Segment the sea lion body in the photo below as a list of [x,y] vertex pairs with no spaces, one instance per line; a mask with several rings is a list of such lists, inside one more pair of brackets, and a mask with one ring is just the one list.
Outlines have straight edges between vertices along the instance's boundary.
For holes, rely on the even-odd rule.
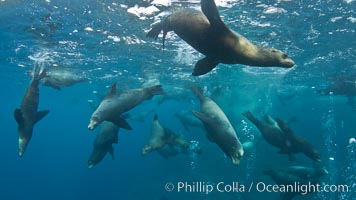
[[102,124],[100,131],[97,135],[94,141],[93,148],[93,150],[88,161],[88,168],[91,168],[101,162],[107,153],[111,153],[112,159],[114,159],[114,149],[112,145],[118,143],[118,137],[119,127],[114,124],[110,122],[104,121]]
[[[313,168],[301,166],[291,166],[283,169],[273,170],[265,170],[264,173],[265,174],[271,177],[276,183],[276,184],[285,186],[298,184],[299,185],[307,185],[312,184],[314,185],[319,184],[320,186],[321,182],[320,179],[325,175],[329,174],[328,173],[325,169],[326,168]],[[300,195],[306,195],[310,193],[308,192],[317,192],[310,189],[308,191],[304,191],[300,190],[296,191],[288,191],[281,193],[281,199],[284,200],[290,200],[294,198],[295,196]]]
[[239,165],[240,161],[244,155],[244,151],[242,145],[237,137],[236,133],[230,122],[223,111],[221,109],[214,101],[204,95],[202,89],[198,87],[191,85],[190,87],[195,95],[199,98],[200,102],[200,108],[201,112],[192,111],[195,116],[202,121],[207,132],[207,138],[211,141],[217,144],[222,150],[232,161],[234,165]]
[[166,144],[173,148],[174,147],[176,147],[184,149],[188,149],[189,145],[189,143],[185,140],[183,136],[177,134],[168,128],[162,126],[158,120],[158,116],[156,115],[155,114],[151,127],[151,132],[150,137],[148,143],[142,150],[142,155],[145,155],[149,153],[154,150],[161,150]]
[[76,74],[68,70],[60,69],[55,69],[57,70],[52,70],[48,72],[46,77],[44,77],[41,81],[42,85],[51,87],[55,89],[59,90],[63,87],[66,87],[71,86],[78,83],[85,82],[89,81],[89,79],[84,77],[79,76]]
[[40,80],[46,76],[46,71],[44,70],[41,71],[40,67],[36,65],[34,68],[32,81],[27,89],[25,94],[22,100],[21,107],[20,109],[15,109],[14,113],[14,117],[18,124],[19,144],[19,156],[23,156],[27,146],[30,141],[32,137],[34,125],[50,112],[49,110],[37,111],[39,103],[39,88]]
[[278,125],[285,134],[289,136],[287,137],[290,138],[292,142],[292,144],[289,149],[288,148],[286,152],[282,152],[287,154],[292,153],[302,153],[314,161],[319,162],[321,162],[321,156],[319,151],[310,143],[305,139],[294,133],[294,131],[283,121],[279,119],[276,119]]
[[161,124],[159,123],[157,115],[156,116],[155,114],[154,119],[151,125],[151,132],[149,140],[147,145],[143,148],[142,153],[142,155],[145,155],[151,152],[151,151],[161,149],[165,144],[165,131]]
[[228,28],[221,19],[216,6],[214,0],[202,0],[201,3],[202,12],[194,9],[183,9],[175,11],[160,23],[154,25],[151,30],[147,33],[147,37],[157,38],[159,33],[163,30],[163,46],[167,32],[173,31],[181,38],[195,49],[206,56],[206,57],[200,60],[196,63],[193,75],[197,76],[205,74],[212,70],[218,63],[231,64],[243,64],[253,66],[258,66],[269,67],[274,66],[286,68],[290,68],[294,65],[294,61],[290,59],[287,55],[279,50],[257,46],[241,35]]
[[253,123],[261,133],[265,140],[272,145],[280,149],[279,153],[283,154],[287,154],[290,156],[293,154],[302,153],[313,160],[319,162],[321,161],[320,154],[308,141],[301,137],[297,135],[289,128],[285,122],[279,119],[274,120],[274,119],[267,115],[264,117],[265,121],[264,122],[257,119],[252,113],[248,111],[242,114]]
[[290,139],[282,131],[278,126],[273,119],[268,116],[265,117],[266,122],[258,120],[259,119],[255,118],[251,112],[247,112],[242,114],[253,123],[261,133],[262,137],[270,144],[278,148],[282,151],[284,152],[290,147],[291,143]]
[[92,115],[88,127],[88,129],[92,130],[99,124],[103,121],[109,121],[115,124],[121,128],[131,130],[131,127],[121,115],[135,107],[144,101],[151,98],[155,95],[163,94],[164,93],[160,84],[155,86],[144,88],[134,89],[122,91],[121,93],[117,94],[116,91],[116,83],[111,87],[109,92]]

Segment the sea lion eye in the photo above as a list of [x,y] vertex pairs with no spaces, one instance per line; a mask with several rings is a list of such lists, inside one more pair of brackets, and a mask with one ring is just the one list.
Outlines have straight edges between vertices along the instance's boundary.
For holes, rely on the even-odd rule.
[[288,58],[287,54],[282,54],[282,58],[284,59]]
[[277,53],[277,50],[273,49],[270,51],[273,53]]

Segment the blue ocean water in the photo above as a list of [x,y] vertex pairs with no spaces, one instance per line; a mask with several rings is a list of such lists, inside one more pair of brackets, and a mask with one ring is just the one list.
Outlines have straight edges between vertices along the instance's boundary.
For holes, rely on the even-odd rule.
[[[172,183],[176,188],[178,182],[201,183],[215,185],[220,182],[246,184],[261,182],[274,185],[274,181],[262,173],[265,169],[276,169],[292,165],[313,166],[312,161],[299,153],[293,162],[287,156],[278,154],[276,148],[258,139],[259,131],[240,114],[248,109],[259,117],[266,113],[290,122],[290,127],[299,135],[305,138],[321,152],[322,162],[330,173],[321,180],[328,185],[339,184],[348,185],[349,192],[323,192],[310,194],[295,199],[356,199],[356,143],[351,139],[356,137],[356,108],[351,89],[345,91],[349,95],[339,95],[335,92],[319,92],[341,79],[355,84],[356,79],[355,0],[330,1],[312,0],[308,1],[270,0],[252,1],[222,0],[216,1],[223,20],[229,27],[259,45],[277,48],[287,53],[297,64],[292,69],[266,68],[221,64],[209,74],[199,77],[190,76],[194,65],[202,56],[173,33],[169,33],[164,50],[160,38],[157,41],[144,37],[151,24],[158,21],[175,9],[182,7],[200,7],[199,1],[142,1],[76,0],[72,1],[48,0],[35,1],[13,0],[0,0],[0,93],[0,128],[0,199],[151,199],[164,200],[187,199],[279,199],[279,193],[254,191],[250,192],[213,192],[209,194],[196,191],[166,191],[165,184]],[[99,102],[115,81],[120,90],[138,88],[158,83],[162,85],[167,94],[173,94],[174,98],[162,102],[158,96],[131,110],[130,115],[144,117],[140,120],[133,118],[128,120],[132,127],[132,131],[120,129],[118,145],[114,145],[115,159],[107,155],[104,160],[92,169],[86,167],[98,129],[90,131],[86,128],[93,110],[88,101]],[[173,113],[183,110],[199,110],[199,102],[186,85],[190,83],[202,86],[205,92],[214,99],[224,111],[232,123],[241,142],[254,142],[253,148],[247,151],[239,166],[234,166],[217,145],[206,139],[204,129],[194,128],[187,132]],[[23,157],[18,157],[18,143],[17,124],[13,116],[14,109],[18,108],[31,79],[30,72],[36,64],[49,68],[71,68],[79,75],[91,80],[58,90],[40,85],[40,97],[39,110],[49,109],[51,113],[35,125],[32,139]],[[153,114],[158,113],[161,124],[183,135],[188,141],[198,141],[203,154],[182,154],[165,159],[157,151],[141,157],[141,150],[148,141]]]

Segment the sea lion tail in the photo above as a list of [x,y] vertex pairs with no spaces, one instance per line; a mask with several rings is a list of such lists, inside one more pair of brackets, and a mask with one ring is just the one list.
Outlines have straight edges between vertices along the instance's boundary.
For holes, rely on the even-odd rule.
[[166,36],[168,31],[165,28],[165,22],[163,21],[164,22],[160,22],[153,25],[151,29],[146,35],[146,37],[153,38],[156,40],[158,37],[159,33],[163,30],[163,36],[162,40],[163,44],[163,50],[165,47],[165,38]]
[[190,84],[188,85],[189,87],[196,96],[201,100],[203,100],[205,97],[203,90],[201,87],[193,85],[194,84]]

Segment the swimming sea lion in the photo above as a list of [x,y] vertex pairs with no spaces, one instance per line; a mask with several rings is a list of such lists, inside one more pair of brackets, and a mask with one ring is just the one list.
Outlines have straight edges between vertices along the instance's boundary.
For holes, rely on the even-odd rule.
[[207,97],[203,93],[202,88],[190,85],[190,87],[194,94],[199,98],[200,102],[200,106],[201,112],[192,111],[195,116],[202,121],[206,130],[207,134],[207,138],[211,141],[217,144],[222,150],[232,161],[234,165],[239,165],[240,161],[244,155],[244,151],[242,146],[239,140],[233,127],[223,111],[221,109],[214,101]]
[[304,139],[294,133],[282,120],[278,119],[274,120],[271,116],[266,115],[263,121],[258,120],[252,113],[248,111],[242,114],[253,123],[261,133],[263,137],[267,142],[276,147],[280,149],[279,153],[284,154],[288,154],[291,159],[292,154],[303,153],[310,158],[315,161],[320,162],[320,153],[308,142]]
[[89,79],[84,77],[79,76],[71,71],[70,70],[60,69],[54,69],[56,70],[51,70],[47,72],[47,76],[42,79],[41,81],[42,85],[51,87],[55,89],[59,90],[63,87],[66,87],[71,86],[78,83],[85,82],[89,81]]
[[[291,166],[283,169],[273,170],[265,170],[264,173],[272,178],[278,185],[286,187],[289,185],[307,185],[311,184],[313,185],[320,184],[321,183],[320,178],[329,173],[323,168],[313,168],[302,166]],[[300,190],[296,191],[287,191],[280,194],[282,200],[289,200],[293,199],[296,195],[306,195],[310,193],[315,192],[310,186],[308,191],[304,191]]]
[[23,156],[27,146],[30,142],[35,124],[48,114],[50,110],[37,111],[39,103],[39,86],[40,80],[46,76],[46,71],[44,70],[41,71],[40,67],[36,64],[33,71],[33,77],[31,82],[22,100],[21,107],[20,109],[15,109],[14,114],[15,119],[18,124],[19,142],[19,156]]
[[114,160],[114,149],[112,145],[113,143],[117,144],[118,142],[118,137],[119,127],[116,125],[110,122],[104,121],[101,126],[100,132],[97,135],[94,141],[93,148],[93,150],[88,161],[88,168],[92,168],[93,167],[103,160],[103,159],[107,153],[111,153],[110,154]]
[[276,119],[276,121],[283,132],[287,135],[288,135],[288,138],[291,138],[292,144],[285,152],[282,151],[281,153],[288,153],[286,154],[293,153],[302,153],[313,160],[317,162],[321,162],[321,157],[320,153],[316,148],[315,150],[314,146],[305,139],[294,133],[294,132],[284,121],[280,119]]
[[254,124],[261,133],[262,137],[269,143],[274,146],[282,150],[283,149],[287,149],[291,145],[291,141],[286,136],[278,126],[279,125],[275,122],[269,117],[265,117],[265,120],[269,120],[267,121],[261,121],[256,118],[255,117],[252,113],[248,111],[242,114],[250,121]]
[[195,76],[206,74],[214,68],[220,63],[229,64],[241,64],[253,66],[268,67],[276,66],[277,67],[290,68],[294,66],[294,61],[281,51],[276,49],[257,46],[241,35],[233,31],[226,26],[220,17],[216,6],[214,0],[201,0],[201,6],[202,12],[194,9],[182,9],[172,13],[163,21],[157,24],[153,25],[152,29],[145,36],[156,39],[161,31],[163,30],[163,47],[167,32],[173,31],[181,38],[195,49],[206,56],[206,57],[198,61],[192,74]]
[[94,112],[91,117],[88,127],[89,130],[92,130],[99,124],[103,121],[109,121],[115,124],[120,127],[128,130],[132,130],[131,126],[127,122],[121,115],[130,110],[141,103],[145,100],[151,99],[155,95],[165,94],[164,93],[162,88],[160,84],[155,86],[144,88],[126,90],[119,93],[116,92],[116,82],[111,87],[108,93],[104,99],[103,99],[98,107]]
[[191,112],[185,111],[179,111],[175,113],[174,112],[174,116],[179,119],[179,120],[183,126],[186,131],[190,131],[190,127],[203,128],[203,126],[202,122],[192,115]]
[[162,148],[166,143],[167,136],[164,128],[160,123],[158,120],[158,117],[156,113],[154,116],[154,118],[151,127],[151,134],[148,143],[142,150],[142,155],[145,155],[149,153],[154,150],[158,150]]
[[187,149],[189,146],[189,144],[182,136],[175,133],[171,130],[167,128],[162,126],[158,120],[158,118],[157,114],[155,114],[151,127],[151,134],[148,143],[142,150],[142,155],[145,155],[149,153],[154,150],[159,150],[161,149],[167,144],[171,146],[175,146],[180,148]]

